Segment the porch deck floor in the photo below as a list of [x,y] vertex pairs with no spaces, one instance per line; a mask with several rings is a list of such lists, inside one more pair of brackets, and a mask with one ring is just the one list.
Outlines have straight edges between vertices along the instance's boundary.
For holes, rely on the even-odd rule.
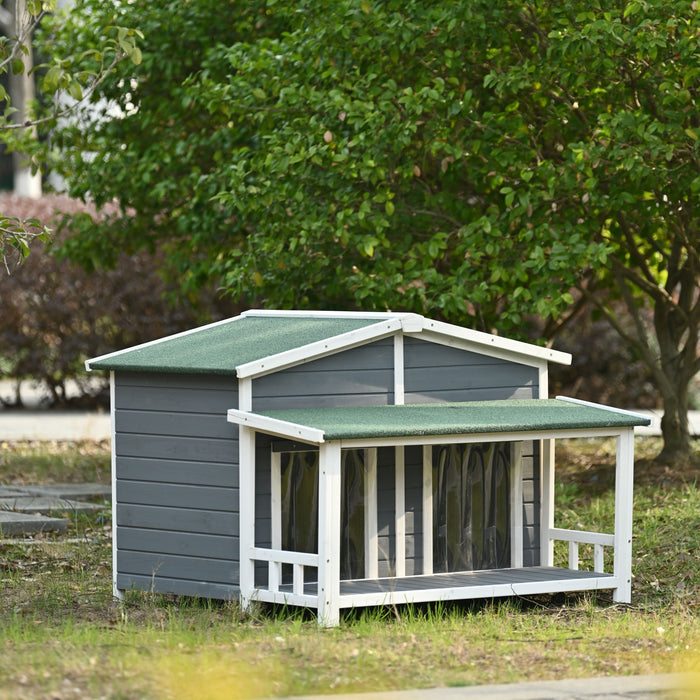
[[[394,577],[367,579],[340,580],[340,597],[385,594],[410,594],[414,592],[438,591],[442,589],[470,589],[482,591],[494,589],[512,588],[514,595],[523,586],[540,588],[542,593],[566,590],[567,582],[576,583],[571,590],[581,590],[581,582],[590,581],[591,588],[605,588],[599,584],[606,579],[610,579],[610,587],[614,586],[614,575],[604,573],[555,567],[524,567],[514,568],[409,576],[400,578]],[[317,596],[317,582],[307,582],[304,586],[304,594]],[[291,586],[280,586],[280,591],[291,591]]]

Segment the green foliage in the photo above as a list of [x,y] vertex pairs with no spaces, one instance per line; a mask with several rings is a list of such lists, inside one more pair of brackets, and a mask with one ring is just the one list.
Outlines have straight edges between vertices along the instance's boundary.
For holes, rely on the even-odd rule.
[[[572,303],[571,287],[608,267],[613,253],[629,268],[644,259],[657,282],[666,274],[670,215],[692,195],[696,174],[690,158],[696,151],[692,82],[698,67],[692,44],[697,21],[685,2],[621,6],[617,12],[546,5],[437,2],[306,2],[230,3],[227,26],[216,21],[219,4],[162,2],[121,6],[120,23],[138,25],[148,39],[142,63],[126,96],[120,88],[128,75],[120,70],[101,93],[119,107],[120,117],[87,129],[62,130],[58,139],[63,171],[77,196],[93,192],[100,202],[118,195],[125,214],[99,230],[88,224],[68,252],[85,262],[113,262],[113,247],[147,245],[167,235],[172,244],[170,264],[187,290],[216,275],[231,294],[280,306],[404,308],[517,334],[528,313],[557,317]],[[113,3],[86,0],[93,22],[103,22]],[[86,25],[72,39],[81,46],[93,32]],[[92,167],[78,147],[99,153]]]
[[[63,33],[78,57],[93,45],[96,27],[117,23],[146,36],[140,66],[122,63],[86,101],[102,119],[63,125],[52,136],[53,168],[67,179],[72,195],[120,202],[121,213],[98,224],[86,219],[77,223],[81,235],[65,246],[65,253],[87,265],[114,265],[116,252],[166,242],[168,271],[188,295],[212,278],[238,301],[281,307],[392,309],[411,310],[488,330],[525,337],[533,313],[547,319],[550,336],[582,301],[593,303],[650,368],[671,418],[664,428],[672,450],[688,451],[687,386],[700,367],[696,341],[700,327],[699,276],[700,112],[698,89],[700,16],[691,0],[542,3],[454,2],[320,0],[227,2],[225,23],[220,2],[113,3],[106,0],[82,0]],[[621,300],[632,323],[620,323],[617,302]]]
[[[17,106],[11,103],[10,95],[4,86],[0,86],[0,141],[10,150],[16,150],[26,155],[35,154],[40,149],[35,128],[40,125],[45,129],[54,128],[60,119],[71,115],[82,100],[94,93],[108,74],[126,57],[134,65],[141,63],[141,53],[136,40],[144,38],[139,30],[106,24],[98,26],[96,36],[89,47],[76,52],[74,47],[67,47],[64,54],[52,46],[47,63],[35,66],[32,59],[33,47],[31,43],[33,34],[47,14],[55,11],[56,0],[27,0],[26,3],[12,3],[6,10],[8,25],[1,28],[11,36],[0,36],[0,75],[7,73],[21,75],[26,71],[38,80],[42,95],[43,104]],[[45,243],[50,237],[50,230],[35,219],[24,220],[0,214],[0,259],[9,274],[13,265],[22,263],[30,252],[30,244],[34,239]],[[33,161],[33,167],[37,167],[38,161]],[[13,18],[12,11],[19,15]]]

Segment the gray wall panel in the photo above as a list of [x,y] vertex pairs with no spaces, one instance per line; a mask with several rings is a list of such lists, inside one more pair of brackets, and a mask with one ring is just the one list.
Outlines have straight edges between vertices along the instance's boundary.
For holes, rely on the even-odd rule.
[[120,572],[124,574],[135,574],[143,576],[160,576],[168,578],[178,578],[213,583],[220,583],[238,585],[238,562],[198,557],[179,556],[139,552],[118,549],[118,554],[120,565]]
[[219,413],[196,413],[165,411],[159,412],[122,409],[116,413],[116,430],[120,433],[134,433],[143,434],[144,427],[148,427],[148,433],[153,435],[207,438],[219,438],[229,440],[237,438],[238,431],[237,426],[227,421],[225,412]]
[[117,526],[145,528],[168,532],[183,532],[222,535],[237,536],[239,532],[239,517],[238,513],[192,509],[173,508],[149,505],[125,505],[119,504],[117,508]]
[[211,534],[199,534],[126,527],[122,527],[119,534],[119,548],[123,550],[170,554],[218,559],[231,560],[234,553],[238,555],[239,543],[238,537],[226,536],[215,536]]
[[239,599],[239,589],[238,585],[215,584],[206,582],[169,578],[165,578],[161,576],[142,576],[130,574],[118,574],[117,579],[117,586],[123,590],[137,590],[150,591],[156,593],[171,594],[216,599],[230,601]]
[[150,505],[175,508],[222,511],[227,512],[238,512],[238,488],[203,487],[190,485],[154,483],[138,481],[117,480],[117,496],[119,503]]
[[237,383],[234,377],[188,375],[126,373],[116,374],[115,444],[117,479],[117,551],[118,585],[124,588],[138,588],[194,595],[205,594],[214,597],[232,597],[238,576],[238,428],[226,421],[226,409],[237,406]]
[[[120,471],[120,478],[128,480],[141,480],[155,483],[190,484],[201,486],[207,486],[237,488],[238,484],[238,466],[232,467],[229,463],[169,460],[133,457],[121,457],[119,461]],[[232,447],[237,454],[237,443],[232,443]]]
[[237,454],[232,451],[236,446],[233,440],[179,437],[148,434],[118,433],[116,445],[117,456],[125,456],[150,458],[217,462],[230,464],[237,460]]

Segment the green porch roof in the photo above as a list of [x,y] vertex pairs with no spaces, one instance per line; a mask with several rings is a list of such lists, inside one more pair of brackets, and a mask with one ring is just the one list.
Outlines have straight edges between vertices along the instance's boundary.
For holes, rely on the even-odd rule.
[[238,366],[379,323],[379,318],[317,318],[290,316],[247,317],[243,316],[207,326],[160,340],[93,359],[87,362],[88,369],[235,375]]
[[313,409],[278,410],[255,413],[262,416],[323,431],[324,440],[451,435],[466,434],[565,430],[583,428],[611,428],[650,425],[650,420],[646,417],[603,407],[578,403],[561,399],[532,399],[423,404],[396,406],[348,407]]

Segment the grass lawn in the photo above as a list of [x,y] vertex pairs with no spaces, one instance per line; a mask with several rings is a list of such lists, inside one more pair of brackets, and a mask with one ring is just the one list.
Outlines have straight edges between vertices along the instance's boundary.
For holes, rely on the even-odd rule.
[[[96,517],[74,519],[66,536],[46,535],[22,539],[0,539],[0,699],[71,698],[203,700],[466,685],[540,679],[700,670],[700,492],[697,466],[665,470],[648,459],[660,446],[655,440],[638,438],[634,518],[633,605],[613,605],[609,595],[564,596],[364,610],[344,615],[338,629],[320,630],[313,615],[292,609],[261,607],[250,617],[242,617],[236,604],[130,592],[123,607],[111,600],[111,525]],[[599,440],[558,445],[558,463],[565,462],[557,488],[557,526],[612,530],[613,514],[612,482],[614,443]],[[1,443],[0,448],[0,483],[109,481],[109,455],[107,443]],[[555,552],[565,562],[566,551]]]

